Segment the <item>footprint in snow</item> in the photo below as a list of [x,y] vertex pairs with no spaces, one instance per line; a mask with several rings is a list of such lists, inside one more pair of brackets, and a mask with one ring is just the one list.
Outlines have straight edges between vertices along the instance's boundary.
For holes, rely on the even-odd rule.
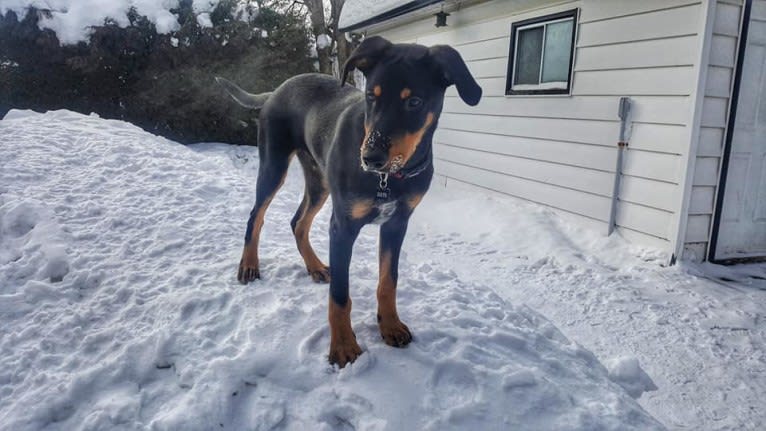
[[447,409],[461,407],[475,403],[478,393],[476,379],[470,367],[465,363],[459,362],[452,360],[447,360],[437,365],[431,375],[428,385],[431,390],[431,402],[436,408]]

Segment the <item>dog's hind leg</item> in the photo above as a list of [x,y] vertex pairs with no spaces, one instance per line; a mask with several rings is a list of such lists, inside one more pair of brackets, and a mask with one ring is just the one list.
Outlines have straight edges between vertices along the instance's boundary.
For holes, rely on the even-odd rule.
[[304,150],[298,150],[297,155],[303,169],[305,180],[305,188],[303,200],[291,222],[291,226],[294,234],[298,250],[303,258],[308,272],[315,282],[330,282],[329,267],[319,259],[310,243],[309,235],[313,220],[326,201],[329,194],[328,188],[318,165],[311,155]]
[[271,138],[275,137],[281,141],[284,137],[273,135],[268,135],[263,127],[259,134],[259,169],[256,188],[256,200],[248,221],[245,236],[245,244],[240,263],[237,277],[240,282],[244,284],[260,278],[258,248],[260,233],[263,226],[265,213],[274,196],[284,182],[289,164],[294,152],[293,148],[280,148],[276,146],[283,143]]

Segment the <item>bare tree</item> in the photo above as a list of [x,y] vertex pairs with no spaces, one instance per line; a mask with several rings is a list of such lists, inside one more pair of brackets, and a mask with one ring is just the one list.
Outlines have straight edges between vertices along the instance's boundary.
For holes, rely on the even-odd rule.
[[342,67],[348,57],[353,49],[353,46],[346,37],[346,34],[339,31],[338,28],[340,16],[345,0],[330,0],[331,8],[331,19],[329,27],[331,37],[335,44],[335,50],[339,67]]
[[333,65],[336,60],[339,67],[343,65],[353,49],[353,43],[346,38],[346,34],[339,31],[338,26],[341,12],[346,0],[254,0],[261,6],[268,4],[276,7],[288,13],[301,13],[298,11],[305,11],[310,24],[311,30],[315,41],[320,72],[332,75],[338,74]]
[[323,0],[303,0],[301,3],[308,9],[311,29],[315,39],[319,65],[319,69],[320,73],[333,74],[331,54],[334,46],[333,41],[324,39],[330,37],[328,30],[328,24],[325,17],[325,10]]
[[[342,66],[345,62],[353,48],[351,43],[346,39],[345,34],[338,30],[338,25],[341,13],[345,0],[296,0],[296,2],[305,6],[309,13],[312,31],[317,42],[317,50],[320,73],[334,74],[333,61],[337,60],[338,65]],[[330,38],[324,40],[320,42],[320,38]],[[329,13],[329,19],[326,18]]]

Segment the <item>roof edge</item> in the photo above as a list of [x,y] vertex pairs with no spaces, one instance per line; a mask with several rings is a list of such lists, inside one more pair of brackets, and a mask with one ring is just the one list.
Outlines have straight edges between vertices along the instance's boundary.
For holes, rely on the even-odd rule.
[[338,30],[342,32],[347,32],[374,25],[409,13],[443,1],[444,0],[414,0],[410,2],[357,23],[344,27],[340,27]]

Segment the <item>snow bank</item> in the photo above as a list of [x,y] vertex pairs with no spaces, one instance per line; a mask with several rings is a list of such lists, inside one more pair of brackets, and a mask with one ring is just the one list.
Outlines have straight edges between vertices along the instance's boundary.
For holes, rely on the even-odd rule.
[[[509,304],[484,285],[460,278],[450,268],[405,256],[400,266],[400,314],[416,336],[407,349],[395,349],[382,344],[375,321],[376,247],[375,229],[365,229],[356,244],[351,270],[354,329],[364,353],[356,363],[340,371],[328,366],[327,287],[313,284],[306,275],[288,225],[303,190],[299,168],[292,167],[286,185],[271,205],[262,239],[264,280],[241,287],[234,279],[244,225],[253,198],[257,158],[254,149],[211,144],[189,148],[152,136],[129,124],[61,111],[40,114],[12,111],[0,123],[0,163],[0,243],[12,245],[0,257],[0,314],[4,323],[0,339],[0,422],[10,430],[99,429],[208,430],[213,429],[523,429],[532,430],[609,429],[662,429],[620,386],[592,354],[565,338],[549,321],[527,308]],[[327,208],[319,214],[313,242],[321,255],[327,255]]]
[[69,266],[66,249],[68,238],[53,215],[53,210],[42,201],[18,196],[8,196],[8,202],[0,207],[0,237],[4,246],[0,252],[0,263],[6,263],[14,261],[25,255],[33,257],[29,264],[18,268],[23,273],[34,273],[37,279],[48,279],[53,282],[60,281],[67,274]]
[[634,357],[620,357],[612,360],[608,365],[610,378],[624,388],[629,394],[635,398],[639,398],[644,392],[657,390],[658,389],[648,374],[640,367],[638,359]]
[[[170,10],[178,7],[180,0],[112,0],[108,1],[98,0],[3,0],[0,4],[0,16],[12,11],[20,17],[25,16],[28,8],[33,7],[42,10],[50,10],[50,15],[44,15],[39,23],[40,28],[53,30],[62,44],[71,44],[88,41],[92,27],[102,25],[108,19],[123,27],[129,25],[128,12],[134,7],[138,14],[146,16],[149,21],[155,24],[158,33],[165,34],[179,29],[178,17]],[[197,15],[197,22],[204,27],[212,26],[209,16],[221,0],[193,0],[192,5],[193,10]],[[246,11],[242,4],[242,12]]]

